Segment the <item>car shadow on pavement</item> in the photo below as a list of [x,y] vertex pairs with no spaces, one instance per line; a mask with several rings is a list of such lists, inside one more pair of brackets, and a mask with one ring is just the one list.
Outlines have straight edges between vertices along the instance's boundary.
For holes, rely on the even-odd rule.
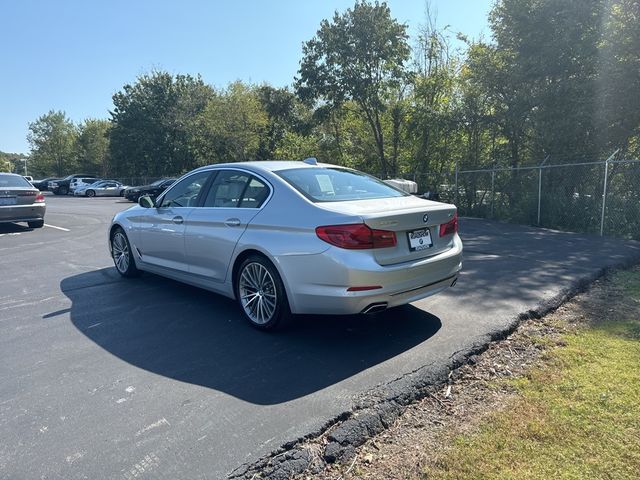
[[173,379],[210,388],[255,404],[268,405],[289,401],[320,390],[401,354],[435,335],[441,327],[440,319],[422,310],[408,305],[370,316],[297,316],[289,329],[275,333],[265,333],[252,328],[242,317],[235,302],[213,293],[150,274],[131,280],[120,278],[113,267],[64,278],[61,283],[61,291],[71,300],[70,317],[76,328],[103,349],[134,366]]
[[34,230],[34,229],[21,224],[11,223],[0,223],[0,234],[8,234],[28,232]]

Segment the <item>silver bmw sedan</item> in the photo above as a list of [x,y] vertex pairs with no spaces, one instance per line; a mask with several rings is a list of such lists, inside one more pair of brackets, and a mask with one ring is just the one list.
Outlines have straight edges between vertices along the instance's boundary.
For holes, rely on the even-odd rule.
[[138,205],[116,215],[108,233],[109,246],[117,272],[126,277],[133,277],[143,270],[207,289],[237,300],[244,315],[253,326],[266,330],[282,326],[294,314],[343,314],[370,313],[412,302],[437,293],[455,284],[461,267],[462,249],[455,206],[426,200],[396,189],[373,177],[355,170],[307,159],[303,162],[289,161],[252,162],[210,165],[187,173],[154,201],[142,196]]

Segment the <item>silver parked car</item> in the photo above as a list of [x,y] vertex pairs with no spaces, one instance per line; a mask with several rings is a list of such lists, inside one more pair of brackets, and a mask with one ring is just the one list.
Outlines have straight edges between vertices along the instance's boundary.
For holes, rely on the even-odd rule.
[[0,173],[0,223],[17,222],[27,222],[30,228],[40,228],[44,226],[44,219],[46,208],[44,195],[22,176],[10,173]]
[[92,184],[88,184],[75,189],[74,196],[84,196],[88,197],[107,196],[123,196],[125,191],[128,187],[117,181],[113,180],[101,180]]
[[116,215],[108,233],[109,246],[117,271],[125,277],[136,276],[141,269],[165,276],[237,299],[244,316],[257,328],[270,329],[281,325],[292,314],[344,314],[369,313],[412,302],[437,293],[455,284],[461,267],[462,243],[457,233],[458,221],[455,206],[426,200],[403,192],[361,172],[308,159],[303,162],[253,162],[213,165],[197,169],[185,175],[153,202],[148,196],[141,197],[138,205]]

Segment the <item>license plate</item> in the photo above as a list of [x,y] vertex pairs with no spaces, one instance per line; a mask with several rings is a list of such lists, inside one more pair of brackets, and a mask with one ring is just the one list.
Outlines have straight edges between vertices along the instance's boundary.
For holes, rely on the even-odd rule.
[[423,229],[415,230],[407,233],[408,239],[409,239],[410,251],[418,251],[427,249],[432,247],[433,243],[432,242],[430,231],[427,227]]
[[0,197],[0,205],[15,205],[17,202],[16,197]]

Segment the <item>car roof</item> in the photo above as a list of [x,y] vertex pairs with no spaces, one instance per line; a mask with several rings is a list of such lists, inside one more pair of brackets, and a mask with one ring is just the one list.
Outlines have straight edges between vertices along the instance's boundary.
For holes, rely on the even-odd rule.
[[239,162],[218,164],[214,164],[203,167],[200,169],[219,168],[230,168],[234,167],[238,168],[247,167],[259,171],[275,172],[284,170],[304,168],[333,167],[340,167],[337,165],[317,162],[317,165],[308,164],[303,161],[251,161],[247,162]]

